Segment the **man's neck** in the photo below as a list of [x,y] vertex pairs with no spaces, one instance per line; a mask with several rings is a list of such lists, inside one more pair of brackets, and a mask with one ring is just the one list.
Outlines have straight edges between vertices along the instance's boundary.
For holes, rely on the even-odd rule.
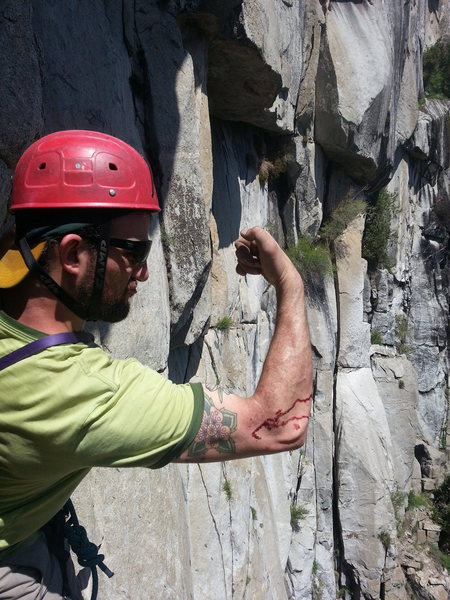
[[24,291],[17,286],[13,288],[1,290],[1,307],[7,315],[21,323],[30,327],[48,334],[72,331],[81,331],[85,322],[52,296],[51,293],[41,289],[39,295],[29,294],[30,290]]

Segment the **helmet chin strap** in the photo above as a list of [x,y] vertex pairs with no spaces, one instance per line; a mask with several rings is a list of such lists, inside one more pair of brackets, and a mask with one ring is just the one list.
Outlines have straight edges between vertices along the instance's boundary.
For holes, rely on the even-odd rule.
[[110,221],[101,225],[99,229],[99,234],[96,245],[97,253],[96,265],[95,269],[90,306],[88,313],[95,317],[87,320],[97,320],[96,315],[98,315],[101,307],[102,299],[102,294],[106,272],[106,266],[108,255],[110,232]]
[[75,314],[84,320],[96,320],[101,306],[102,298],[102,292],[105,278],[109,244],[110,230],[110,223],[101,225],[96,245],[97,256],[92,289],[91,301],[88,307],[83,307],[76,299],[71,296],[58,284],[54,280],[33,257],[29,244],[25,237],[20,239],[18,243],[24,261],[30,272],[38,278],[50,291],[53,295]]

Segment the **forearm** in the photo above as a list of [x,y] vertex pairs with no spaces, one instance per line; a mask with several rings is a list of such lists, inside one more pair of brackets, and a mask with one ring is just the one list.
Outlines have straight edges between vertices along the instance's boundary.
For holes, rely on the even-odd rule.
[[259,437],[270,435],[282,444],[301,444],[306,430],[309,414],[312,391],[312,363],[310,339],[305,306],[303,281],[293,266],[285,275],[283,280],[275,284],[277,296],[277,317],[275,330],[257,387],[252,400],[257,404],[262,423],[251,433]]
[[271,453],[299,448],[304,442],[309,417],[312,391],[312,369],[311,348],[305,307],[303,281],[294,266],[270,234],[256,227],[242,233],[236,243],[237,271],[240,275],[261,274],[275,287],[277,298],[277,319],[274,333],[255,393],[247,398],[204,388],[204,411],[202,424],[196,437],[179,458],[178,462],[196,462],[225,460]]

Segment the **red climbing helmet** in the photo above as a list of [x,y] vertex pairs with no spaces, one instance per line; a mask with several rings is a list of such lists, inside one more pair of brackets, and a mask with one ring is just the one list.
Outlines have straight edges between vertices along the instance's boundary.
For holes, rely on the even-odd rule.
[[38,140],[27,149],[18,161],[14,174],[12,199],[10,209],[14,211],[35,209],[74,208],[137,209],[153,211],[160,210],[151,171],[143,157],[133,148],[121,140],[100,132],[80,130],[68,130],[52,133]]

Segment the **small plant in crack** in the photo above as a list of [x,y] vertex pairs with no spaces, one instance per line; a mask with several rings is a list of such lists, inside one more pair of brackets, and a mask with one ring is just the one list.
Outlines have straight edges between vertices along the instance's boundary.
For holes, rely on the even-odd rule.
[[232,490],[230,482],[226,479],[225,480],[222,487],[222,488],[228,501],[230,502],[232,500],[233,496]]
[[290,518],[291,516],[290,522],[293,529],[298,529],[299,525],[299,521],[304,519],[309,514],[309,510],[303,506],[291,505],[290,510]]
[[255,521],[257,520],[257,513],[256,509],[252,506],[250,506],[251,516],[252,516],[252,520]]
[[233,324],[232,320],[229,316],[225,316],[220,319],[219,320],[213,327],[220,330],[226,330],[230,328]]
[[374,329],[372,329],[371,334],[371,344],[376,345],[382,345],[383,341],[382,335],[381,334],[378,330]]
[[391,537],[388,531],[384,530],[383,530],[378,534],[378,538],[382,544],[385,550],[387,551],[387,550],[391,544]]
[[395,329],[394,331],[396,339],[395,346],[398,353],[408,355],[415,349],[407,343],[409,336],[409,329],[408,322],[406,316],[399,314],[395,316]]
[[397,487],[396,490],[391,493],[391,500],[395,518],[397,531],[397,536],[402,536],[404,527],[403,526],[404,509],[406,501],[406,493],[402,491]]
[[166,228],[162,225],[160,227],[160,237],[162,245],[166,248],[168,248],[173,245],[173,237],[167,232]]

